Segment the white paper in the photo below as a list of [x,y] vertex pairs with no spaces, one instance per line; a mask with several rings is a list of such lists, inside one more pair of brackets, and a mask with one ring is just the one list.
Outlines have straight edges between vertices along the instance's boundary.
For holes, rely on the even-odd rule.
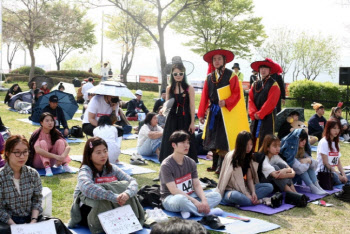
[[124,205],[126,206],[119,207],[115,209],[102,213],[99,214],[98,217],[104,230],[107,234],[122,234],[135,232],[142,229],[142,227],[132,209],[130,205]]
[[27,224],[11,225],[11,233],[14,234],[56,234],[56,230],[54,222],[54,220],[47,220],[49,221],[45,221],[31,224]]
[[237,220],[236,220],[223,217],[218,217],[220,221],[223,225],[230,224],[236,222],[241,222]]

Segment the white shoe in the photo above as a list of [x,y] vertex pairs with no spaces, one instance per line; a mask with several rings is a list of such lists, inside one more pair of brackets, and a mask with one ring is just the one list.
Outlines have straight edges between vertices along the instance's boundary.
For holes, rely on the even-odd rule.
[[187,212],[183,211],[182,210],[181,215],[183,219],[188,219],[190,216],[190,212]]
[[319,195],[324,195],[328,193],[323,190],[321,190],[318,188],[317,187],[315,184],[311,184],[309,185],[311,192],[311,193]]
[[62,170],[63,172],[75,174],[77,172],[73,171],[72,170],[68,165],[63,165],[62,168]]
[[45,176],[50,177],[54,176],[53,175],[51,168],[51,166],[50,168],[49,166],[45,168],[46,174]]

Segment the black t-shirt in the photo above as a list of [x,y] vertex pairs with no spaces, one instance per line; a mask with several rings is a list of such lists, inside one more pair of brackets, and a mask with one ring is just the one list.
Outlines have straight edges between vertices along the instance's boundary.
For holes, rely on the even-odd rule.
[[242,168],[243,178],[247,173],[249,167],[250,169],[250,159],[249,157],[245,157],[244,160],[243,164],[241,168]]

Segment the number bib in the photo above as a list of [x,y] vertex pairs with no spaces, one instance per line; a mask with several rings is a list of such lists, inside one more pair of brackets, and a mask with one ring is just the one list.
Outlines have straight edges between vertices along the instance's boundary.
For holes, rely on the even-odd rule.
[[57,117],[54,117],[55,122],[55,126],[59,126],[59,121],[58,123]]
[[192,180],[191,173],[189,173],[184,176],[176,179],[175,178],[175,182],[178,189],[188,194],[194,193],[193,192]]
[[113,177],[101,177],[95,178],[95,184],[99,184],[112,182],[118,180],[115,176],[111,176]]
[[329,152],[328,157],[328,162],[332,167],[337,166],[338,166],[339,159],[341,155],[340,156],[339,152]]

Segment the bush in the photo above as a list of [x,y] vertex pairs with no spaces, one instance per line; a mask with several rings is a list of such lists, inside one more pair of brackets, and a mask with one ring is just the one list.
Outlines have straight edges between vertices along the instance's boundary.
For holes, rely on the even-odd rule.
[[58,71],[49,71],[45,73],[48,76],[55,76],[70,77],[75,78],[73,77],[84,78],[92,77],[95,78],[101,78],[101,76],[97,74],[91,73],[85,71],[73,70],[60,70]]
[[125,82],[127,83],[123,83],[130,89],[131,89],[135,90],[140,89],[144,91],[148,91],[159,92],[159,86],[158,84],[148,83],[143,83],[129,82]]
[[[31,67],[29,66],[24,66],[22,67],[21,67],[11,71],[10,73],[15,74],[21,74],[30,76],[29,75]],[[37,75],[43,75],[45,74],[45,70],[41,69],[43,68],[35,67],[34,74]]]
[[336,84],[329,82],[318,82],[306,80],[301,81],[297,81],[290,84],[288,88],[291,98],[296,98],[298,99],[295,104],[299,106],[303,104],[302,98],[305,98],[305,102],[306,106],[310,106],[312,102],[318,102],[322,103],[326,107],[332,107],[336,105],[340,101],[346,102],[346,86],[340,86]]

